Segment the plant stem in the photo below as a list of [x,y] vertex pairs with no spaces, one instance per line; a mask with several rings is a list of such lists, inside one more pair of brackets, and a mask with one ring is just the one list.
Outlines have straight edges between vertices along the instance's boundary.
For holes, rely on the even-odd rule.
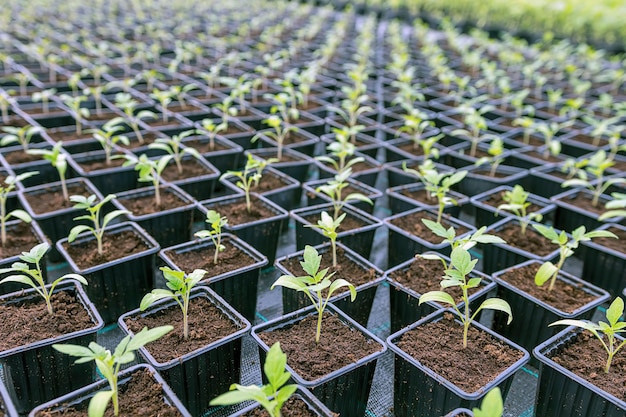
[[467,343],[468,331],[471,321],[469,306],[468,293],[466,286],[462,286],[464,304],[464,318],[463,323],[464,327],[463,338],[463,347],[465,348],[467,347]]
[[248,213],[252,212],[251,211],[251,206],[250,195],[249,186],[245,191],[246,205]]
[[[320,310],[318,310],[318,317],[317,326],[316,335],[315,339],[316,343],[319,343],[321,334],[322,316],[322,311]],[[322,293],[318,294],[320,305],[321,303],[321,294]]]
[[558,263],[556,266],[556,270],[551,278],[551,281],[549,286],[548,291],[552,291],[556,282],[556,279],[563,265],[566,258],[564,253],[566,248],[562,248],[560,251],[560,258]]
[[183,314],[183,334],[184,340],[188,340],[189,333],[188,324],[188,318],[189,298],[189,294],[185,294],[187,295],[184,297]]
[[6,202],[7,201],[4,200],[0,201],[0,238],[2,247],[5,247],[6,242],[7,238],[6,227]]
[[117,364],[113,373],[112,378],[110,382],[110,386],[113,392],[111,399],[113,404],[114,411],[114,415],[117,416],[119,415],[119,409],[118,390],[117,386],[118,382],[118,376],[120,369],[121,364]]
[[331,239],[332,257],[332,266],[335,267],[337,266],[336,246],[336,241],[333,239]]

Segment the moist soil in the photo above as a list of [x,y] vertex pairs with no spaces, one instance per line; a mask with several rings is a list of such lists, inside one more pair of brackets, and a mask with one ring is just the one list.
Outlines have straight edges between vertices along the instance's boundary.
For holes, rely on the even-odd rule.
[[68,254],[81,271],[94,266],[102,264],[136,254],[140,253],[149,249],[148,245],[138,236],[132,231],[125,230],[117,233],[111,234],[105,233],[103,240],[103,255],[97,254],[97,243],[95,239],[91,239],[83,242],[70,244],[66,242],[63,245]]
[[608,374],[603,371],[606,364],[607,354],[600,342],[596,337],[585,331],[576,336],[573,340],[564,347],[557,350],[551,359],[590,383],[622,400],[626,397],[626,357],[623,350],[619,352],[614,357]]
[[[360,228],[368,225],[369,224],[351,215],[350,213],[346,212],[347,214],[341,223],[337,230],[338,233],[346,232]],[[308,224],[317,225],[318,220],[320,220],[321,216],[321,212],[308,215],[302,217]]]
[[287,356],[289,366],[305,380],[312,381],[344,367],[381,350],[381,346],[374,341],[365,337],[362,333],[348,326],[333,314],[326,312],[323,317],[320,342],[316,343],[315,338],[317,323],[317,314],[306,317],[293,324],[257,335],[269,346],[271,346],[278,341],[283,351]]
[[417,146],[417,147],[411,142],[407,142],[407,143],[400,145],[396,145],[396,148],[416,156],[420,156],[424,155],[424,151],[422,146]]
[[41,243],[34,233],[29,225],[23,222],[20,222],[11,226],[7,226],[7,240],[5,245],[0,247],[0,260],[19,255],[23,252],[28,252],[35,246],[40,243]]
[[11,165],[15,165],[30,162],[41,160],[41,155],[34,155],[26,153],[21,150],[16,150],[18,151],[14,151],[6,153],[2,152],[6,162]]
[[[356,287],[370,282],[377,278],[375,268],[367,268],[350,259],[342,248],[338,246],[337,251],[337,265],[332,267],[332,254],[330,249],[326,252],[322,253],[322,257],[320,265],[320,269],[329,268],[329,274],[334,272],[335,274],[332,278],[332,280],[343,278],[352,284]],[[307,276],[300,263],[303,259],[301,256],[296,258],[290,258],[280,265],[287,269],[293,276]],[[347,289],[341,292],[347,292]]]
[[471,326],[468,333],[467,348],[463,348],[463,326],[454,320],[454,316],[446,312],[441,320],[424,324],[413,329],[402,335],[396,344],[401,349],[419,362],[466,392],[471,393],[479,390],[523,357],[523,353],[511,347],[487,333]]
[[560,159],[550,154],[546,157],[544,154],[533,150],[534,151],[525,152],[524,155],[547,162],[553,163],[562,161]]
[[293,132],[288,132],[283,142],[283,145],[288,145],[297,144],[310,140],[310,138],[297,134],[299,133]]
[[175,181],[183,179],[192,178],[214,174],[216,173],[206,166],[202,165],[195,159],[190,159],[181,161],[182,173],[179,173],[174,162],[171,162],[165,169],[162,174],[163,179],[167,181]]
[[124,147],[128,149],[133,149],[148,145],[156,141],[157,137],[156,133],[152,132],[145,131],[141,131],[142,137],[144,141],[142,144],[136,137],[131,140],[130,141],[128,146]]
[[522,291],[552,306],[557,309],[570,314],[598,297],[584,291],[578,286],[569,284],[557,278],[557,280],[552,291],[548,291],[549,281],[540,287],[534,284],[534,279],[535,275],[540,266],[539,262],[520,267],[508,268],[507,271],[498,277]]
[[609,227],[607,230],[617,235],[618,239],[610,238],[594,238],[593,242],[604,247],[623,253],[626,253],[626,230],[620,229],[613,227]]
[[110,164],[107,164],[104,155],[96,159],[84,161],[77,161],[83,170],[88,173],[100,170],[117,168],[122,166],[126,160],[123,158],[115,159],[111,159]]
[[[415,236],[427,241],[432,244],[437,244],[441,243],[443,239],[432,232],[422,221],[422,219],[428,219],[436,222],[436,216],[426,212],[421,211],[403,216],[392,220],[391,223],[398,227]],[[467,227],[461,225],[455,224],[454,225],[445,219],[446,215],[444,213],[441,223],[447,230],[451,225],[455,229],[457,238],[458,237],[470,231]]]
[[404,189],[399,193],[402,195],[413,200],[421,202],[423,205],[432,206],[438,207],[437,199],[431,196],[430,192],[425,189],[413,190]]
[[[308,163],[306,159],[295,157],[291,155],[286,153],[285,154],[284,150],[279,161],[274,163],[273,166],[276,166],[276,164],[291,162],[302,162],[303,164]],[[268,154],[262,153],[259,154],[255,153],[254,155],[265,160],[272,158],[277,158],[277,153],[275,152],[273,153],[266,153]]]
[[[120,411],[119,416],[135,417],[140,416],[177,417],[183,416],[178,410],[164,401],[162,385],[157,382],[153,377],[151,372],[146,369],[141,369],[133,373],[129,382],[120,386],[119,393],[119,407]],[[88,400],[84,400],[80,405],[57,411],[44,411],[36,413],[36,417],[49,417],[53,416],[76,417],[87,417]],[[106,417],[114,417],[112,405],[109,405],[104,415]]]
[[569,205],[585,211],[591,212],[597,214],[602,214],[604,211],[604,203],[600,200],[597,206],[593,206],[591,196],[585,193],[579,192],[572,198],[558,199],[561,201]]
[[489,232],[501,238],[510,246],[530,253],[540,257],[545,257],[559,248],[549,240],[537,232],[529,225],[526,229],[525,234],[521,234],[521,227],[516,223],[507,223],[502,228]]
[[199,140],[193,140],[184,142],[185,146],[193,148],[197,150],[200,154],[204,154],[212,152],[216,152],[224,150],[229,148],[219,142],[215,141],[212,148],[211,148],[209,139],[201,139],[203,140],[197,139]]
[[[363,191],[366,191],[354,187],[350,185],[347,186],[341,190],[341,200],[344,201],[346,196],[352,193],[359,193],[364,194]],[[325,194],[320,191],[319,192],[315,191],[317,192],[308,192],[307,194],[307,198],[310,199],[315,199],[320,195],[326,196],[326,194]]]
[[237,225],[249,223],[263,219],[267,219],[276,216],[276,213],[268,208],[253,195],[250,196],[251,204],[251,209],[248,213],[247,207],[245,202],[245,198],[234,202],[213,204],[206,207],[216,210],[228,218],[229,225]]
[[[299,398],[292,397],[284,403],[281,409],[281,417],[317,417],[318,415],[315,411],[311,410],[307,404],[303,400]],[[269,414],[265,410],[260,407],[258,407],[253,410],[243,415],[243,417],[269,417]]]
[[[49,213],[65,209],[69,209],[73,207],[74,203],[64,199],[61,186],[53,186],[34,192],[25,192],[24,195],[33,210],[36,214],[40,214]],[[83,182],[67,184],[68,192],[68,196],[79,195],[87,197],[94,193],[86,187]]]
[[204,297],[195,297],[190,300],[188,315],[189,333],[188,339],[184,339],[183,334],[182,311],[178,304],[145,316],[143,314],[126,318],[125,323],[132,332],[138,334],[144,327],[153,328],[165,325],[173,325],[174,329],[159,339],[151,343],[146,347],[157,362],[164,363],[204,347],[214,342],[224,338],[241,329],[208,299]]
[[[42,297],[37,296],[24,300],[18,300],[10,302],[5,298],[0,306],[0,332],[3,336],[0,340],[0,351],[5,351],[17,347],[87,329],[94,326],[91,316],[77,297],[75,292],[62,290],[53,293],[51,300],[53,311],[52,316],[48,313],[45,302]],[[18,299],[23,296],[19,295],[11,299]]]
[[210,282],[210,277],[214,277],[223,274],[254,264],[256,261],[244,252],[227,241],[222,243],[225,247],[224,251],[220,252],[217,265],[213,264],[213,259],[215,251],[213,246],[190,250],[183,252],[178,252],[171,250],[165,252],[174,264],[183,271],[192,271],[195,269],[203,269],[211,272],[207,278]]
[[135,216],[147,215],[188,205],[191,203],[185,201],[175,194],[167,190],[169,189],[161,189],[160,195],[161,201],[161,205],[156,205],[154,193],[151,192],[149,195],[141,196],[131,196],[130,197],[117,200],[128,210]]
[[270,172],[265,172],[257,185],[251,188],[251,192],[263,193],[275,190],[285,186],[290,185],[280,177]]
[[[357,173],[360,172],[375,169],[373,168],[377,168],[369,163],[365,162],[360,162],[351,166],[352,168],[353,173]],[[329,170],[333,172],[333,176],[334,176],[336,172],[337,172],[333,166],[329,163],[324,162],[323,165]]]
[[[509,204],[501,197],[503,196],[503,192],[489,195],[484,199],[479,202],[486,204],[495,208],[503,204]],[[537,204],[531,202],[526,200],[531,203],[526,209],[526,213],[528,214],[536,212],[540,210],[544,207]],[[504,212],[511,212],[506,210],[501,210]]]
[[57,128],[53,129],[50,129],[45,132],[56,142],[62,141],[66,143],[82,139],[87,139],[91,137],[91,134],[83,132],[81,134],[77,134],[75,130],[67,131],[61,130],[61,128]]

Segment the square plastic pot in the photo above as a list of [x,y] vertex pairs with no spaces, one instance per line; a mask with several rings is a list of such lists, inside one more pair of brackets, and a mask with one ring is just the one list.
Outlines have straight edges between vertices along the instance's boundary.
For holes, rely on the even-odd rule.
[[[585,280],[606,290],[614,297],[620,295],[622,291],[626,286],[626,276],[623,271],[626,271],[626,250],[620,251],[606,247],[592,240],[581,242],[581,246],[583,257],[583,267],[582,276]],[[614,228],[626,233],[626,226],[615,224],[605,224],[598,229],[606,230]]]
[[[358,192],[364,195],[374,202],[373,205],[363,201],[355,200],[349,200],[347,203],[367,213],[372,214],[377,201],[383,195],[381,191],[352,178],[348,178],[346,182],[348,183],[350,188],[354,188]],[[306,206],[311,206],[331,202],[331,199],[327,195],[320,191],[318,193],[317,188],[327,183],[327,180],[315,180],[302,184],[302,188],[306,198]]]
[[[310,391],[303,387],[298,386],[296,393],[294,394],[292,398],[296,398],[304,402],[307,406],[309,411],[314,415],[318,417],[336,417],[336,414],[331,411],[318,399],[310,393]],[[250,405],[239,411],[229,415],[228,417],[240,417],[248,415],[248,413],[261,409],[261,405],[255,404]]]
[[[433,197],[432,204],[412,198],[406,194],[426,189],[422,182],[388,188],[385,192],[388,198],[389,207],[393,215],[412,210],[416,208],[423,208],[437,211],[438,207],[437,199]],[[461,211],[461,207],[469,202],[469,197],[463,194],[453,191],[449,191],[448,196],[456,201],[455,205],[454,203],[446,204],[443,212],[453,217],[458,217]]]

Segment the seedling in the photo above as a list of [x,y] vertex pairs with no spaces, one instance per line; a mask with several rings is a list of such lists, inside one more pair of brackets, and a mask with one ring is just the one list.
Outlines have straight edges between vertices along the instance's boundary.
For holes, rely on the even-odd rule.
[[179,175],[183,173],[182,161],[185,154],[201,160],[201,155],[195,148],[189,147],[181,147],[182,138],[183,139],[196,132],[193,130],[187,130],[171,137],[165,138],[159,138],[153,143],[147,146],[148,148],[161,150],[169,154],[174,161]]
[[76,125],[76,134],[81,136],[82,132],[82,126],[83,120],[90,116],[90,112],[88,108],[81,107],[81,103],[87,100],[87,97],[83,95],[74,97],[65,94],[61,94],[60,98],[64,103],[72,112],[72,116],[74,117]]
[[490,144],[488,151],[489,157],[486,156],[478,159],[475,163],[476,167],[485,164],[490,164],[491,166],[489,173],[490,178],[495,176],[497,169],[504,159],[504,148],[502,139],[498,137],[495,137]]
[[39,127],[27,125],[22,127],[18,127],[6,126],[2,127],[2,131],[7,133],[0,141],[0,146],[5,146],[10,145],[15,143],[21,145],[23,152],[28,152],[31,139],[36,134],[41,133],[43,129]]
[[125,155],[126,161],[122,166],[127,166],[134,165],[134,170],[138,172],[138,182],[150,182],[154,188],[155,196],[155,202],[158,207],[161,207],[160,189],[160,185],[163,180],[162,177],[162,173],[167,166],[172,157],[171,155],[164,155],[157,159],[150,159],[144,153],[138,158],[133,155]]
[[[328,274],[328,268],[320,270],[320,265],[322,256],[318,254],[317,250],[308,244],[305,248],[303,256],[304,261],[299,262],[307,275],[299,277],[288,275],[283,275],[272,285],[271,289],[278,285],[298,291],[304,292],[308,297],[317,310],[318,316],[317,327],[315,339],[316,343],[319,343],[321,334],[322,318],[325,309],[333,293],[341,288],[346,287],[349,289],[352,303],[356,297],[356,290],[354,286],[344,279],[337,279],[331,282],[331,279],[335,273]],[[326,290],[326,296],[322,295],[324,290]]]
[[515,185],[512,190],[502,192],[502,199],[506,202],[498,206],[496,210],[495,215],[502,210],[514,213],[518,218],[520,225],[522,235],[525,235],[527,227],[530,221],[535,221],[540,222],[543,216],[539,213],[527,213],[527,208],[533,204],[528,201],[529,193],[525,191],[521,185]]
[[172,330],[173,326],[161,326],[149,330],[145,328],[134,336],[128,335],[122,339],[113,352],[93,342],[86,347],[80,345],[62,344],[53,344],[53,348],[62,353],[79,358],[74,363],[84,363],[94,360],[98,370],[108,381],[110,390],[98,392],[91,398],[88,409],[88,417],[102,417],[111,401],[113,405],[113,414],[117,417],[120,413],[118,395],[118,377],[122,365],[135,361],[135,352],[145,345],[158,339]]
[[156,119],[157,117],[154,112],[147,110],[142,110],[134,114],[138,103],[134,100],[130,94],[126,93],[118,93],[115,97],[115,103],[119,108],[123,110],[125,114],[125,118],[115,118],[108,122],[115,126],[121,121],[125,122],[133,130],[140,144],[144,144],[144,140],[139,127],[139,121],[146,119]]
[[116,134],[124,129],[119,124],[122,118],[114,118],[103,125],[101,129],[92,129],[88,130],[101,145],[105,153],[105,161],[107,166],[111,166],[111,157],[114,146],[119,142],[127,146],[129,145],[129,141],[128,136]]
[[564,230],[559,233],[552,227],[548,227],[540,224],[532,224],[533,228],[543,236],[555,244],[559,246],[559,259],[556,265],[549,261],[542,264],[535,276],[535,285],[542,286],[550,280],[549,291],[553,289],[558,274],[561,270],[566,259],[574,254],[574,250],[578,248],[579,242],[584,241],[588,241],[594,238],[603,237],[618,238],[614,233],[604,230],[598,230],[587,232],[584,226],[580,226],[571,233],[572,238],[571,241]]
[[513,126],[518,126],[522,127],[523,131],[523,143],[527,146],[530,142],[530,136],[536,129],[535,119],[531,117],[519,117],[514,119],[512,123]]
[[469,327],[476,317],[479,312],[483,309],[489,309],[501,311],[508,315],[507,325],[512,321],[512,314],[510,306],[506,301],[498,298],[490,298],[484,301],[472,315],[470,311],[468,290],[479,286],[481,281],[481,277],[468,278],[468,276],[473,270],[478,260],[474,259],[472,260],[469,252],[461,246],[452,250],[450,258],[451,260],[449,268],[445,270],[445,275],[441,283],[442,289],[453,287],[458,287],[462,290],[463,312],[458,308],[454,299],[447,293],[443,291],[431,291],[420,296],[419,301],[420,305],[425,302],[436,302],[449,305],[451,306],[463,324],[463,347],[467,348],[467,336]]
[[502,397],[500,389],[497,387],[487,393],[483,399],[481,405],[480,409],[476,407],[472,410],[474,417],[502,417],[503,411],[504,410]]
[[[262,121],[267,125],[275,131],[266,131],[262,133],[277,142],[277,159],[280,161],[282,158],[284,143],[290,132],[294,132],[298,131],[298,128],[294,126],[285,126],[283,120],[279,117],[275,115],[272,115]],[[252,138],[252,142],[255,142],[260,137],[259,133]]]
[[[607,353],[608,357],[605,366],[605,373],[609,372],[614,357],[626,344],[626,340],[619,340],[616,336],[626,331],[626,322],[621,320],[624,310],[624,301],[618,296],[610,305],[605,314],[608,322],[601,321],[594,323],[589,321],[568,319],[560,320],[550,324],[550,326],[558,325],[571,326],[575,326],[590,331],[600,342]],[[606,335],[606,341],[603,339]]]
[[223,121],[219,124],[215,124],[212,119],[204,119],[201,121],[202,129],[197,129],[195,133],[202,134],[206,134],[209,138],[209,149],[212,150],[215,148],[215,138],[217,134],[228,129],[228,124]]
[[92,95],[94,100],[95,104],[96,115],[101,116],[102,114],[102,98],[103,86],[99,85],[95,85],[97,86],[88,87],[83,90],[83,94],[88,97]]
[[16,209],[7,213],[6,208],[6,204],[9,194],[16,189],[16,184],[21,181],[38,174],[38,172],[26,172],[16,176],[10,175],[5,178],[5,182],[6,186],[0,186],[0,231],[2,248],[6,246],[7,239],[6,222],[13,217],[29,224],[32,220],[31,216],[25,211],[20,209]]
[[182,310],[183,318],[183,337],[186,341],[189,335],[188,316],[189,304],[191,291],[198,282],[200,282],[207,272],[201,269],[196,269],[191,273],[187,275],[185,272],[172,270],[168,267],[160,267],[166,282],[166,286],[170,289],[154,289],[143,297],[140,303],[140,310],[143,311],[159,300],[169,298],[174,299]]
[[616,192],[611,194],[613,200],[606,203],[605,208],[608,210],[600,216],[599,219],[601,221],[617,217],[626,216],[626,194]]
[[237,177],[240,180],[236,182],[236,186],[240,188],[244,191],[245,195],[247,211],[251,212],[252,207],[251,204],[250,195],[251,189],[257,185],[262,177],[262,172],[266,165],[272,162],[275,159],[271,159],[264,161],[256,158],[251,154],[249,152],[246,164],[243,170],[239,171],[228,171],[220,178],[227,178],[233,176]]
[[235,383],[231,385],[230,391],[217,397],[210,402],[210,406],[221,405],[223,406],[228,405],[238,404],[245,401],[256,401],[266,410],[270,417],[281,417],[281,409],[283,405],[293,394],[297,389],[297,385],[293,384],[285,385],[292,375],[285,368],[287,362],[287,358],[280,348],[280,343],[276,342],[267,353],[263,369],[269,383],[260,387],[256,385],[243,386]]
[[315,225],[305,225],[305,227],[316,228],[320,229],[325,237],[329,238],[331,243],[332,263],[333,267],[337,266],[336,245],[337,231],[343,220],[346,216],[346,213],[341,214],[338,218],[334,219],[325,211],[321,212],[321,217]]
[[333,219],[337,219],[345,204],[351,201],[362,201],[367,203],[373,205],[373,201],[369,198],[361,193],[353,193],[347,194],[344,198],[343,194],[343,190],[350,185],[347,181],[350,177],[352,173],[352,168],[350,167],[335,175],[334,179],[330,180],[324,185],[319,186],[316,190],[318,192],[322,192],[331,198],[333,206]]
[[426,129],[435,125],[433,121],[427,119],[428,116],[416,109],[411,109],[410,113],[402,116],[404,120],[404,124],[398,130],[398,132],[403,132],[408,134],[413,144],[413,150],[417,151],[421,145],[423,136]]
[[[50,246],[46,241],[35,246],[28,252],[23,252],[19,258],[22,262],[14,262],[10,268],[0,268],[0,274],[11,274],[0,281],[0,284],[11,282],[27,285],[33,288],[45,301],[47,310],[50,315],[54,315],[51,299],[55,289],[60,283],[70,279],[74,279],[85,285],[89,285],[84,277],[80,275],[71,273],[62,276],[54,281],[47,287],[44,280],[40,263]],[[30,266],[34,264],[34,269]]]
[[153,93],[149,96],[153,98],[158,101],[162,109],[162,120],[164,123],[168,123],[168,113],[167,106],[171,103],[172,99],[172,93],[169,91],[162,91],[157,89],[153,89]]
[[108,213],[100,221],[100,215],[102,207],[117,196],[110,194],[96,204],[96,195],[91,195],[88,197],[77,195],[70,196],[70,201],[75,203],[74,208],[87,210],[88,214],[74,218],[74,220],[87,220],[94,226],[82,225],[74,226],[70,231],[68,238],[69,243],[73,242],[81,232],[90,232],[96,238],[97,244],[97,252],[100,256],[104,253],[103,248],[103,238],[107,227],[112,220],[121,215],[130,213],[126,210],[115,210]]
[[[486,244],[501,244],[506,243],[504,240],[497,236],[485,233],[486,229],[485,225],[472,234],[460,239],[456,239],[456,232],[453,226],[445,229],[441,224],[428,219],[422,219],[422,222],[436,235],[444,239],[441,243],[448,243],[452,249],[459,247],[469,250],[479,243]],[[444,261],[444,266],[446,266]]]
[[210,225],[211,229],[209,230],[200,230],[193,235],[199,238],[210,237],[215,247],[215,252],[213,261],[214,265],[218,263],[218,257],[221,252],[225,250],[225,246],[221,243],[222,233],[222,228],[228,225],[228,221],[225,216],[221,216],[216,210],[209,210],[207,213],[205,222]]
[[482,133],[481,132],[487,129],[487,123],[484,114],[494,109],[494,107],[490,105],[485,105],[478,109],[475,108],[470,105],[466,105],[461,107],[464,115],[463,120],[468,129],[456,129],[451,132],[452,135],[457,136],[461,136],[469,138],[471,141],[470,153],[468,154],[472,157],[476,156],[477,147],[480,142],[494,137],[494,135]]
[[68,194],[65,175],[67,170],[67,165],[66,154],[62,150],[63,141],[57,141],[52,149],[33,149],[28,151],[29,154],[40,155],[44,160],[48,160],[57,170],[61,182],[63,198],[67,201],[69,199]]
[[170,96],[176,98],[181,108],[184,110],[187,108],[187,104],[185,100],[185,95],[190,91],[197,88],[197,86],[193,84],[187,84],[183,86],[177,85],[171,86],[169,90]]
[[349,141],[350,132],[344,129],[333,129],[336,140],[328,145],[326,148],[334,157],[324,156],[319,156],[315,158],[322,162],[328,163],[339,173],[365,160],[361,157],[356,157],[352,158],[356,149],[354,144]]
[[10,96],[12,94],[16,91],[13,90],[4,90],[0,92],[0,108],[1,120],[4,125],[9,124],[9,118],[10,120],[9,112],[9,108],[12,102]]
[[42,101],[42,109],[43,113],[48,114],[49,112],[49,102],[51,98],[56,94],[57,90],[53,88],[35,92],[31,95],[32,102],[37,102]]
[[564,126],[554,122],[548,124],[547,122],[537,122],[535,125],[535,131],[536,131],[544,136],[545,149],[543,155],[544,159],[547,159],[550,155],[557,156],[561,151],[561,142],[555,139],[556,135]]

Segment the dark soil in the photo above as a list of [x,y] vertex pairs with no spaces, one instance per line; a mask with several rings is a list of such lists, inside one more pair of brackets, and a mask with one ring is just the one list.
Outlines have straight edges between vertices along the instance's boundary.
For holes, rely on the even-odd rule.
[[[301,399],[292,397],[285,403],[283,405],[281,409],[281,417],[315,417],[319,415],[316,412],[311,410],[307,404]],[[253,410],[243,415],[243,417],[269,417],[269,414],[263,409],[260,407],[258,407]]]
[[182,312],[178,304],[163,310],[156,312],[145,317],[137,316],[126,318],[125,323],[134,334],[139,333],[144,327],[151,328],[166,325],[174,326],[173,330],[156,341],[149,344],[147,348],[151,355],[160,363],[164,363],[199,349],[221,339],[226,337],[239,330],[238,326],[205,297],[195,297],[190,300],[188,316],[189,336],[186,341],[183,336],[183,319]]
[[202,248],[178,253],[174,251],[165,251],[167,255],[177,267],[184,271],[192,271],[195,269],[203,269],[208,270],[207,279],[250,265],[254,263],[254,259],[241,250],[229,243],[224,241],[221,243],[225,246],[225,250],[219,254],[218,265],[213,264],[214,251],[214,247]]
[[203,154],[211,152],[215,152],[224,150],[229,148],[218,142],[214,142],[212,149],[209,140],[202,140],[193,140],[185,142],[184,145],[196,149],[199,153]]
[[584,291],[578,287],[569,284],[557,278],[555,285],[552,291],[548,291],[549,281],[540,287],[534,284],[534,279],[535,275],[541,264],[532,264],[522,267],[516,267],[507,269],[505,273],[498,277],[530,295],[566,313],[570,313],[590,302],[597,297]]
[[310,138],[301,135],[296,132],[289,132],[285,138],[283,142],[283,145],[289,145],[296,144],[310,140]]
[[[306,162],[306,160],[302,158],[297,158],[283,152],[282,156],[279,162],[274,163],[276,164],[288,162],[296,162],[300,161],[304,163]],[[272,158],[277,158],[277,153],[267,154],[261,153],[263,154],[256,154],[254,155],[265,160]]]
[[[348,212],[346,216],[343,220],[337,230],[338,233],[345,232],[357,229],[368,225],[368,224],[353,216]],[[321,211],[320,213],[310,214],[312,215],[303,216],[303,219],[309,224],[317,225],[317,221],[321,219]],[[332,208],[329,208],[329,214],[333,211]]]
[[162,174],[163,179],[167,181],[175,181],[183,179],[192,178],[214,174],[216,173],[206,166],[201,164],[195,158],[181,161],[182,173],[178,172],[176,165],[173,161],[166,167]]
[[[492,194],[480,202],[489,205],[495,208],[503,204],[509,204],[503,200],[502,195],[504,193],[498,193],[496,194]],[[542,209],[543,207],[531,202],[530,206],[526,207],[526,213],[528,214],[536,212]],[[503,212],[510,212],[505,210],[500,210]]]
[[40,155],[34,155],[26,153],[21,150],[4,153],[3,151],[3,155],[7,163],[11,165],[15,165],[30,162],[37,161],[42,159]]
[[565,203],[578,208],[578,209],[588,211],[597,214],[602,214],[604,211],[604,205],[601,200],[597,205],[598,206],[593,206],[591,196],[585,193],[579,192],[572,198],[569,197],[560,199],[558,200]]
[[425,189],[413,190],[409,190],[405,189],[400,192],[401,196],[402,195],[413,200],[418,201],[425,205],[432,206],[439,206],[436,198],[431,196],[429,191]]
[[521,227],[516,223],[507,223],[504,227],[498,230],[491,231],[490,233],[498,236],[504,240],[509,245],[541,257],[548,255],[559,248],[549,240],[538,233],[529,225],[526,229],[525,234],[521,234]]
[[[131,380],[120,387],[119,398],[119,405],[120,411],[119,416],[133,417],[144,416],[170,417],[181,416],[179,411],[164,401],[162,386],[156,381],[148,370],[139,370],[132,374]],[[37,413],[36,417],[62,416],[67,417],[86,417],[87,413],[88,401],[85,400],[80,406],[70,408],[58,411],[46,411]],[[113,408],[110,404],[105,413],[104,417],[113,417]]]
[[514,349],[487,333],[470,326],[468,334],[467,348],[463,348],[463,328],[461,324],[454,321],[454,316],[446,312],[442,320],[425,324],[403,334],[396,344],[401,349],[427,367],[465,391],[470,393],[479,390],[524,356],[522,352]]
[[411,141],[410,143],[406,143],[401,145],[396,145],[397,148],[402,150],[408,153],[412,154],[416,156],[420,156],[424,154],[423,149],[423,147],[419,146],[416,147]]
[[253,222],[262,219],[270,218],[276,216],[276,213],[272,211],[263,204],[259,202],[255,196],[251,195],[250,197],[251,203],[251,209],[249,213],[244,199],[222,204],[215,204],[206,208],[211,208],[217,211],[222,215],[227,217],[229,225],[238,225]]
[[153,132],[150,132],[142,131],[142,137],[144,141],[142,144],[137,138],[130,140],[129,145],[124,147],[128,149],[132,149],[137,148],[142,146],[146,146],[152,143],[157,139],[157,135]]
[[[330,250],[322,254],[320,269],[329,268],[329,273],[335,272],[335,275],[330,279],[334,280],[342,278],[346,280],[356,287],[372,281],[377,278],[375,269],[369,269],[353,261],[347,257],[344,250],[339,246],[337,249],[337,266],[332,267],[332,254]],[[291,258],[281,265],[287,269],[293,276],[302,276],[307,275],[304,271],[300,263],[302,257]],[[343,292],[349,291],[347,289]]]
[[613,227],[609,227],[607,230],[613,233],[618,236],[618,239],[610,238],[597,238],[592,241],[604,247],[612,249],[619,252],[626,253],[626,230],[620,229]]
[[[49,187],[42,192],[38,192],[24,193],[24,194],[32,209],[37,214],[42,214],[70,208],[74,206],[73,202],[64,199],[61,187],[59,186],[55,186],[53,187]],[[77,195],[81,195],[87,197],[94,193],[81,182],[79,183],[71,183],[67,185],[68,196]]]
[[0,351],[3,351],[35,342],[91,328],[94,324],[88,312],[72,291],[56,291],[51,298],[53,314],[49,314],[44,300],[40,297],[9,303],[5,298],[0,306],[0,332],[3,336],[0,340]]
[[552,163],[561,161],[560,159],[550,154],[546,157],[544,157],[544,154],[536,151],[528,151],[530,152],[525,152],[524,154],[533,158],[542,160],[548,162]]
[[123,231],[113,234],[109,234],[105,233],[103,241],[103,255],[97,254],[97,243],[94,238],[85,242],[69,244],[66,241],[63,246],[79,269],[84,270],[93,266],[120,259],[127,256],[145,251],[149,249],[146,243],[132,231]]
[[[366,162],[360,162],[351,166],[354,173],[356,173],[360,172],[374,169],[376,167]],[[334,168],[331,164],[323,162],[325,163],[322,164],[334,173],[335,172],[336,172]]]
[[160,195],[161,201],[161,205],[156,205],[154,193],[144,196],[130,197],[117,200],[128,210],[136,216],[139,216],[156,213],[163,211],[185,206],[191,203],[185,201],[175,194],[165,189],[161,189]]
[[272,346],[275,342],[279,342],[283,351],[287,356],[290,367],[304,379],[312,381],[359,360],[382,349],[379,345],[372,340],[366,338],[362,333],[347,326],[334,315],[326,312],[323,319],[320,342],[316,344],[315,339],[317,320],[317,315],[312,315],[301,320],[292,325],[259,334],[259,336],[268,346]]
[[556,351],[554,356],[551,357],[552,360],[566,368],[592,384],[622,400],[626,397],[626,357],[622,349],[612,360],[611,367],[608,374],[604,372],[605,365],[608,357],[606,352],[598,339],[586,331],[577,336],[563,348]]
[[7,241],[5,245],[0,247],[0,259],[4,259],[18,255],[19,255],[23,252],[28,252],[35,246],[40,243],[41,243],[35,235],[29,225],[23,222],[20,222],[7,228]]
[[100,156],[102,158],[85,161],[77,161],[78,163],[85,172],[92,172],[100,170],[116,168],[122,166],[126,160],[122,158],[116,159],[112,159],[109,165],[107,165],[104,155]]
[[[433,244],[437,244],[441,243],[443,239],[432,232],[422,221],[423,218],[436,221],[436,216],[426,212],[422,211],[403,216],[392,220],[391,223],[411,234],[427,241]],[[453,225],[456,231],[456,236],[458,237],[470,231],[469,229],[461,225]],[[445,213],[441,223],[446,229],[451,226],[450,222],[445,219]]]
[[290,185],[280,177],[270,172],[264,172],[259,184],[251,189],[252,192],[263,193],[275,190],[279,188]]
[[62,141],[66,143],[82,139],[87,139],[91,137],[91,134],[84,131],[79,135],[75,130],[67,131],[58,128],[56,129],[50,129],[46,131],[52,139],[56,142]]

